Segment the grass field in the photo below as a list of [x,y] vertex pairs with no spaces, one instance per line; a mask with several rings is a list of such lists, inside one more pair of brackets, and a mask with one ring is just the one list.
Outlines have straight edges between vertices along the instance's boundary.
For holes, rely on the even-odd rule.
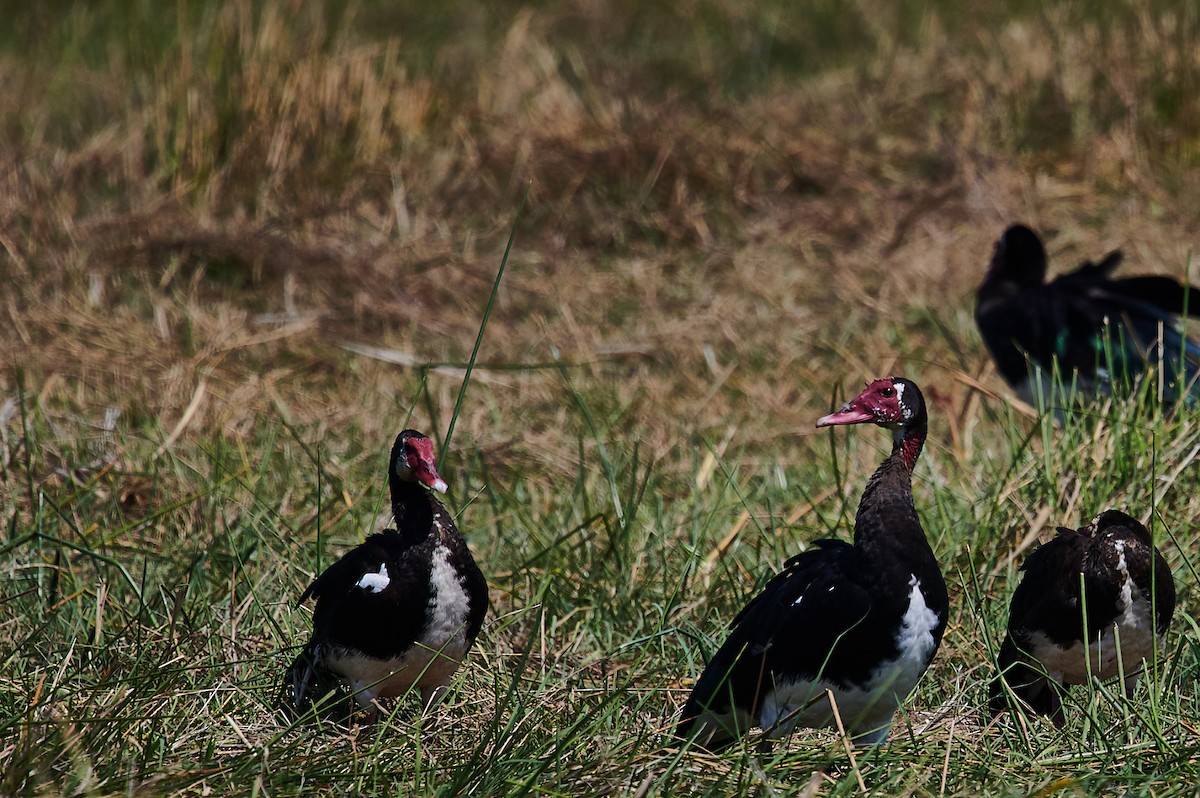
[[[15,795],[1152,795],[1195,794],[1200,776],[1200,630],[1195,623],[1200,426],[1124,402],[1059,426],[1011,403],[972,326],[973,292],[1002,228],[1020,218],[1044,230],[1059,268],[1121,246],[1132,269],[1200,279],[1195,261],[1200,201],[1200,6],[1166,0],[987,2],[696,0],[685,3],[338,3],[97,1],[14,5],[0,41],[0,514],[0,795]],[[862,486],[890,443],[879,429],[816,431],[813,422],[870,378],[895,372],[919,382],[930,406],[931,436],[916,472],[916,503],[951,590],[951,620],[940,652],[881,750],[848,752],[835,733],[805,731],[766,754],[749,745],[717,757],[662,748],[664,733],[732,616],[788,556],[819,536],[848,536]],[[311,624],[294,602],[314,574],[384,520],[387,449],[406,425],[444,444],[449,501],[492,588],[485,631],[443,705],[426,717],[402,701],[388,721],[358,736],[288,726],[271,711],[277,682]],[[1016,567],[1031,545],[1110,506],[1148,521],[1180,587],[1180,606],[1161,661],[1131,696],[1109,684],[1076,689],[1065,729],[981,711]],[[455,408],[486,307],[492,311],[460,410]],[[496,295],[492,290],[513,225],[516,239]]]

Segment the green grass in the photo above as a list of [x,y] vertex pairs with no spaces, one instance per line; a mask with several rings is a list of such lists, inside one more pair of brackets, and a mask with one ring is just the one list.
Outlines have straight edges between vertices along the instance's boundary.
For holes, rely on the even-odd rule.
[[[589,430],[579,435],[576,477],[553,493],[514,472],[486,477],[487,467],[451,461],[461,522],[492,583],[493,607],[486,630],[446,705],[421,719],[415,700],[397,705],[394,717],[356,738],[283,723],[270,705],[289,651],[307,635],[307,613],[291,603],[321,561],[359,539],[381,511],[385,452],[351,430],[333,440],[323,431],[270,423],[249,448],[211,437],[157,458],[149,437],[116,431],[111,441],[79,440],[66,450],[45,413],[31,409],[13,437],[6,546],[4,699],[5,794],[126,791],[243,793],[252,783],[270,794],[310,791],[495,794],[624,792],[726,794],[799,787],[816,772],[830,794],[858,792],[854,768],[880,793],[1027,792],[1063,778],[1087,794],[1105,785],[1156,794],[1194,776],[1198,661],[1187,588],[1164,660],[1130,697],[1108,684],[1074,689],[1066,730],[1005,719],[991,725],[980,709],[1014,569],[1006,560],[1037,508],[1048,508],[1051,522],[1077,523],[1107,505],[1153,514],[1154,531],[1183,586],[1194,578],[1196,471],[1172,469],[1197,447],[1196,430],[1158,415],[1133,423],[1116,407],[1104,417],[1041,427],[1010,417],[995,425],[1009,434],[966,456],[934,443],[918,470],[918,504],[951,586],[953,613],[942,651],[901,718],[891,746],[849,759],[832,734],[802,732],[771,755],[742,750],[716,759],[661,748],[684,691],[722,635],[722,625],[801,541],[845,529],[863,481],[887,437],[869,428],[826,440],[812,438],[802,462],[747,462],[721,455],[703,488],[679,476],[699,472],[713,448],[693,445],[651,463],[580,392],[568,387]],[[723,555],[709,556],[745,510],[752,517]],[[40,474],[31,504],[18,476]],[[815,507],[790,521],[792,508],[811,499]],[[809,495],[839,480],[834,495]],[[131,488],[149,492],[135,503]]]
[[[599,5],[392,4],[180,3],[32,4],[0,34],[0,74],[9,90],[0,121],[0,565],[0,794],[793,795],[1189,794],[1200,775],[1200,630],[1192,620],[1200,498],[1200,435],[1188,411],[1171,417],[1122,400],[1055,422],[1011,407],[972,326],[971,300],[996,234],[1017,218],[1044,229],[1058,269],[1121,245],[1131,269],[1180,275],[1193,268],[1200,85],[1193,58],[1200,16],[1177,3],[945,3]],[[805,731],[766,754],[749,745],[716,758],[662,747],[682,700],[734,614],[789,557],[820,536],[848,536],[862,486],[889,446],[878,429],[815,431],[812,423],[866,380],[890,372],[916,379],[930,404],[931,437],[916,471],[916,503],[951,588],[951,621],[936,662],[906,705],[887,748],[850,755],[834,733]],[[279,677],[310,629],[309,610],[293,606],[309,579],[381,522],[389,441],[408,425],[444,441],[449,501],[492,588],[485,631],[443,705],[422,718],[413,699],[358,737],[288,724],[271,711]],[[1129,697],[1109,684],[1073,689],[1066,729],[981,712],[1018,565],[1029,546],[1110,506],[1147,520],[1180,585],[1180,605],[1160,663]],[[504,245],[528,191],[506,270],[496,286]]]

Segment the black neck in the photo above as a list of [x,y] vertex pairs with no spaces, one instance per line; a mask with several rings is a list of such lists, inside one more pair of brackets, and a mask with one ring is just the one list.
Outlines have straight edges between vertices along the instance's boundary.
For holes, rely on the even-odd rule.
[[397,530],[406,537],[424,537],[432,529],[434,512],[433,500],[425,488],[413,481],[401,480],[394,474],[390,474],[389,481],[392,509]]
[[923,558],[931,554],[915,509],[911,482],[912,470],[921,451],[927,430],[926,414],[922,411],[920,415],[895,431],[892,454],[883,461],[868,481],[861,498],[855,524],[854,541],[870,556],[907,561],[914,556]]

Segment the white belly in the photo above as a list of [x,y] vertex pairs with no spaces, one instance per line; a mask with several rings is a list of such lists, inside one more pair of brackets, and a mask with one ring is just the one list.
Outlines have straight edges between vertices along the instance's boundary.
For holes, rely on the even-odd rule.
[[437,648],[421,644],[415,645],[399,657],[388,659],[378,659],[356,654],[350,655],[343,649],[333,649],[325,660],[326,667],[346,678],[359,703],[365,705],[377,697],[387,697],[404,695],[415,687],[424,694],[446,684],[461,664],[467,650],[465,636]]
[[914,576],[911,580],[910,604],[895,638],[899,655],[878,665],[863,684],[839,687],[823,679],[779,681],[763,702],[758,723],[773,737],[785,735],[796,727],[820,727],[834,725],[833,711],[826,690],[831,692],[844,728],[861,743],[880,744],[886,740],[895,709],[912,690],[927,667],[936,646],[934,632],[940,619],[925,603],[918,581]]
[[1109,679],[1123,672],[1126,677],[1135,676],[1141,669],[1141,661],[1151,657],[1158,638],[1153,627],[1150,603],[1137,588],[1128,574],[1125,562],[1123,541],[1116,541],[1119,553],[1118,568],[1125,576],[1118,602],[1119,615],[1113,624],[1101,630],[1098,636],[1085,647],[1082,641],[1077,641],[1065,648],[1053,642],[1040,631],[1030,635],[1030,650],[1038,659],[1048,674],[1062,684],[1084,684],[1090,675],[1103,679]]
[[331,649],[325,657],[324,666],[346,678],[361,704],[368,704],[375,698],[403,695],[416,686],[425,695],[447,684],[464,659],[469,647],[466,630],[470,609],[469,597],[449,561],[449,550],[440,545],[433,553],[430,581],[432,590],[427,610],[428,622],[419,639],[399,656],[388,659],[373,658],[339,648]]

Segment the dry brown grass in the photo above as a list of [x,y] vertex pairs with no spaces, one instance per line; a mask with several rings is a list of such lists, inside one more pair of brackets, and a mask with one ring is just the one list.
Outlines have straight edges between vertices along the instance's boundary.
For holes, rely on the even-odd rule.
[[[701,493],[713,472],[690,456],[698,440],[755,469],[812,458],[811,424],[835,392],[887,371],[919,379],[937,417],[922,505],[936,511],[928,493],[966,491],[978,474],[943,475],[999,445],[991,414],[1008,396],[986,363],[971,323],[972,295],[997,234],[1015,218],[1044,229],[1059,267],[1122,246],[1132,268],[1200,278],[1194,262],[1200,179],[1200,29],[1195,10],[1119,7],[1104,12],[1064,0],[1018,18],[936,4],[913,26],[902,4],[854,4],[862,53],[841,53],[824,66],[765,70],[757,81],[724,73],[734,59],[680,19],[593,0],[488,17],[450,4],[462,33],[423,43],[385,25],[389,12],[371,4],[334,24],[302,3],[266,0],[259,6],[227,1],[152,44],[73,58],[52,47],[1,50],[0,165],[0,407],[23,387],[52,428],[45,487],[58,497],[91,480],[130,517],[170,499],[176,477],[104,476],[104,416],[111,406],[152,451],[219,440],[252,447],[280,419],[329,447],[328,478],[338,480],[413,414],[415,426],[445,429],[518,202],[530,193],[454,445],[487,468],[520,472],[532,506],[553,505],[579,469],[587,426],[579,402],[664,471],[664,501]],[[738,560],[818,534],[860,490],[856,479],[820,492],[751,516],[715,516],[716,539],[772,524],[776,538],[728,557],[747,591],[762,573]],[[801,14],[703,4],[736,49],[773,18],[776,47],[807,41]],[[959,609],[939,659],[940,677],[986,657],[974,609]],[[3,412],[5,483],[13,505],[30,510],[11,460],[20,427],[11,403]],[[203,534],[218,512],[138,532],[132,546]],[[499,610],[517,612],[530,600],[514,574],[495,575]],[[998,545],[1015,544],[1039,518],[1024,505],[995,530]],[[520,649],[532,627],[497,631],[490,650]],[[1181,527],[1195,517],[1196,500],[1178,496],[1166,520]],[[878,450],[862,445],[843,466],[847,475],[867,472]],[[1037,477],[1036,462],[1011,475],[1012,505]],[[1062,474],[1063,503],[1083,514],[1077,475]],[[593,649],[572,639],[572,667],[593,668]],[[358,507],[373,491],[353,483],[339,512]],[[947,553],[960,567],[987,555],[965,548]],[[629,722],[645,727],[663,720],[639,705]],[[620,773],[587,776],[630,792]],[[567,719],[573,698],[549,701]],[[101,22],[77,9],[78,29]],[[47,42],[65,36],[43,19]],[[310,517],[295,522],[311,543]],[[682,610],[709,605],[697,593]],[[632,45],[644,23],[652,37]]]
[[[720,438],[731,428],[749,445],[805,431],[833,384],[895,369],[917,373],[960,421],[950,433],[961,444],[971,393],[949,371],[989,378],[969,324],[970,295],[997,231],[1017,217],[1051,232],[1052,255],[1064,263],[1121,245],[1139,268],[1180,274],[1192,268],[1197,130],[1195,13],[1122,9],[1094,16],[1069,3],[1008,20],[925,17],[914,40],[899,34],[902,10],[858,9],[873,47],[847,67],[767,80],[740,94],[723,89],[720,57],[698,59],[679,87],[648,71],[659,53],[625,46],[633,21],[602,3],[520,13],[487,26],[461,8],[468,35],[439,44],[432,70],[411,65],[407,38],[370,29],[371,10],[336,25],[289,3],[267,2],[259,12],[228,2],[200,21],[176,22],[175,38],[144,56],[117,48],[93,61],[16,50],[0,58],[0,76],[19,89],[5,106],[0,228],[6,292],[0,346],[44,404],[91,419],[109,404],[168,429],[186,415],[189,429],[247,434],[261,413],[283,412],[296,423],[358,424],[382,436],[415,400],[414,368],[350,354],[343,343],[392,350],[403,363],[464,361],[520,194],[531,192],[513,260],[482,355],[485,364],[545,363],[553,347],[625,413],[625,423],[661,451],[695,431]],[[570,450],[573,434],[562,435],[562,381],[556,370],[486,371],[461,427],[481,449]],[[458,371],[430,372],[436,415],[449,415]],[[714,6],[736,40],[757,25],[754,15]],[[779,42],[796,35],[800,21],[782,18]],[[614,49],[587,47],[580,34],[605,36]],[[79,11],[81,38],[97,17]],[[15,392],[10,366],[2,390]]]
[[[881,52],[858,65],[801,81],[775,80],[743,98],[709,93],[702,102],[638,91],[632,73],[549,34],[570,15],[522,11],[461,85],[445,85],[402,64],[403,37],[370,37],[350,23],[335,31],[284,4],[266,3],[259,15],[233,2],[220,8],[207,39],[169,48],[153,71],[137,73],[114,57],[103,69],[36,69],[4,123],[9,134],[0,220],[9,292],[3,345],[43,397],[87,405],[145,403],[140,412],[169,419],[183,412],[201,380],[235,412],[203,404],[193,423],[237,430],[278,391],[299,419],[362,413],[347,398],[394,371],[344,354],[341,341],[399,349],[419,361],[464,360],[518,197],[529,187],[529,210],[482,359],[494,362],[545,361],[549,344],[610,382],[631,409],[630,422],[664,446],[684,432],[737,426],[751,440],[805,427],[831,382],[891,369],[981,369],[964,313],[993,236],[1010,219],[1023,218],[1056,233],[1051,245],[1063,261],[1122,245],[1142,269],[1183,272],[1191,245],[1196,135],[1153,116],[1155,94],[1193,85],[1195,45],[1180,40],[1183,12],[1124,28],[1071,24],[1069,5],[989,31],[968,26],[946,33],[932,18],[919,47],[901,45],[879,30]],[[556,374],[496,375],[505,408],[553,405]],[[49,136],[62,82],[96,123],[66,140]],[[956,354],[912,314],[931,309],[963,339]],[[1196,112],[1194,99],[1180,97],[1175,116],[1186,124]],[[377,391],[385,397],[410,380],[397,373]],[[489,424],[476,417],[467,427],[482,445]],[[13,78],[25,64],[9,55],[0,70]],[[953,394],[949,376],[926,378]]]

